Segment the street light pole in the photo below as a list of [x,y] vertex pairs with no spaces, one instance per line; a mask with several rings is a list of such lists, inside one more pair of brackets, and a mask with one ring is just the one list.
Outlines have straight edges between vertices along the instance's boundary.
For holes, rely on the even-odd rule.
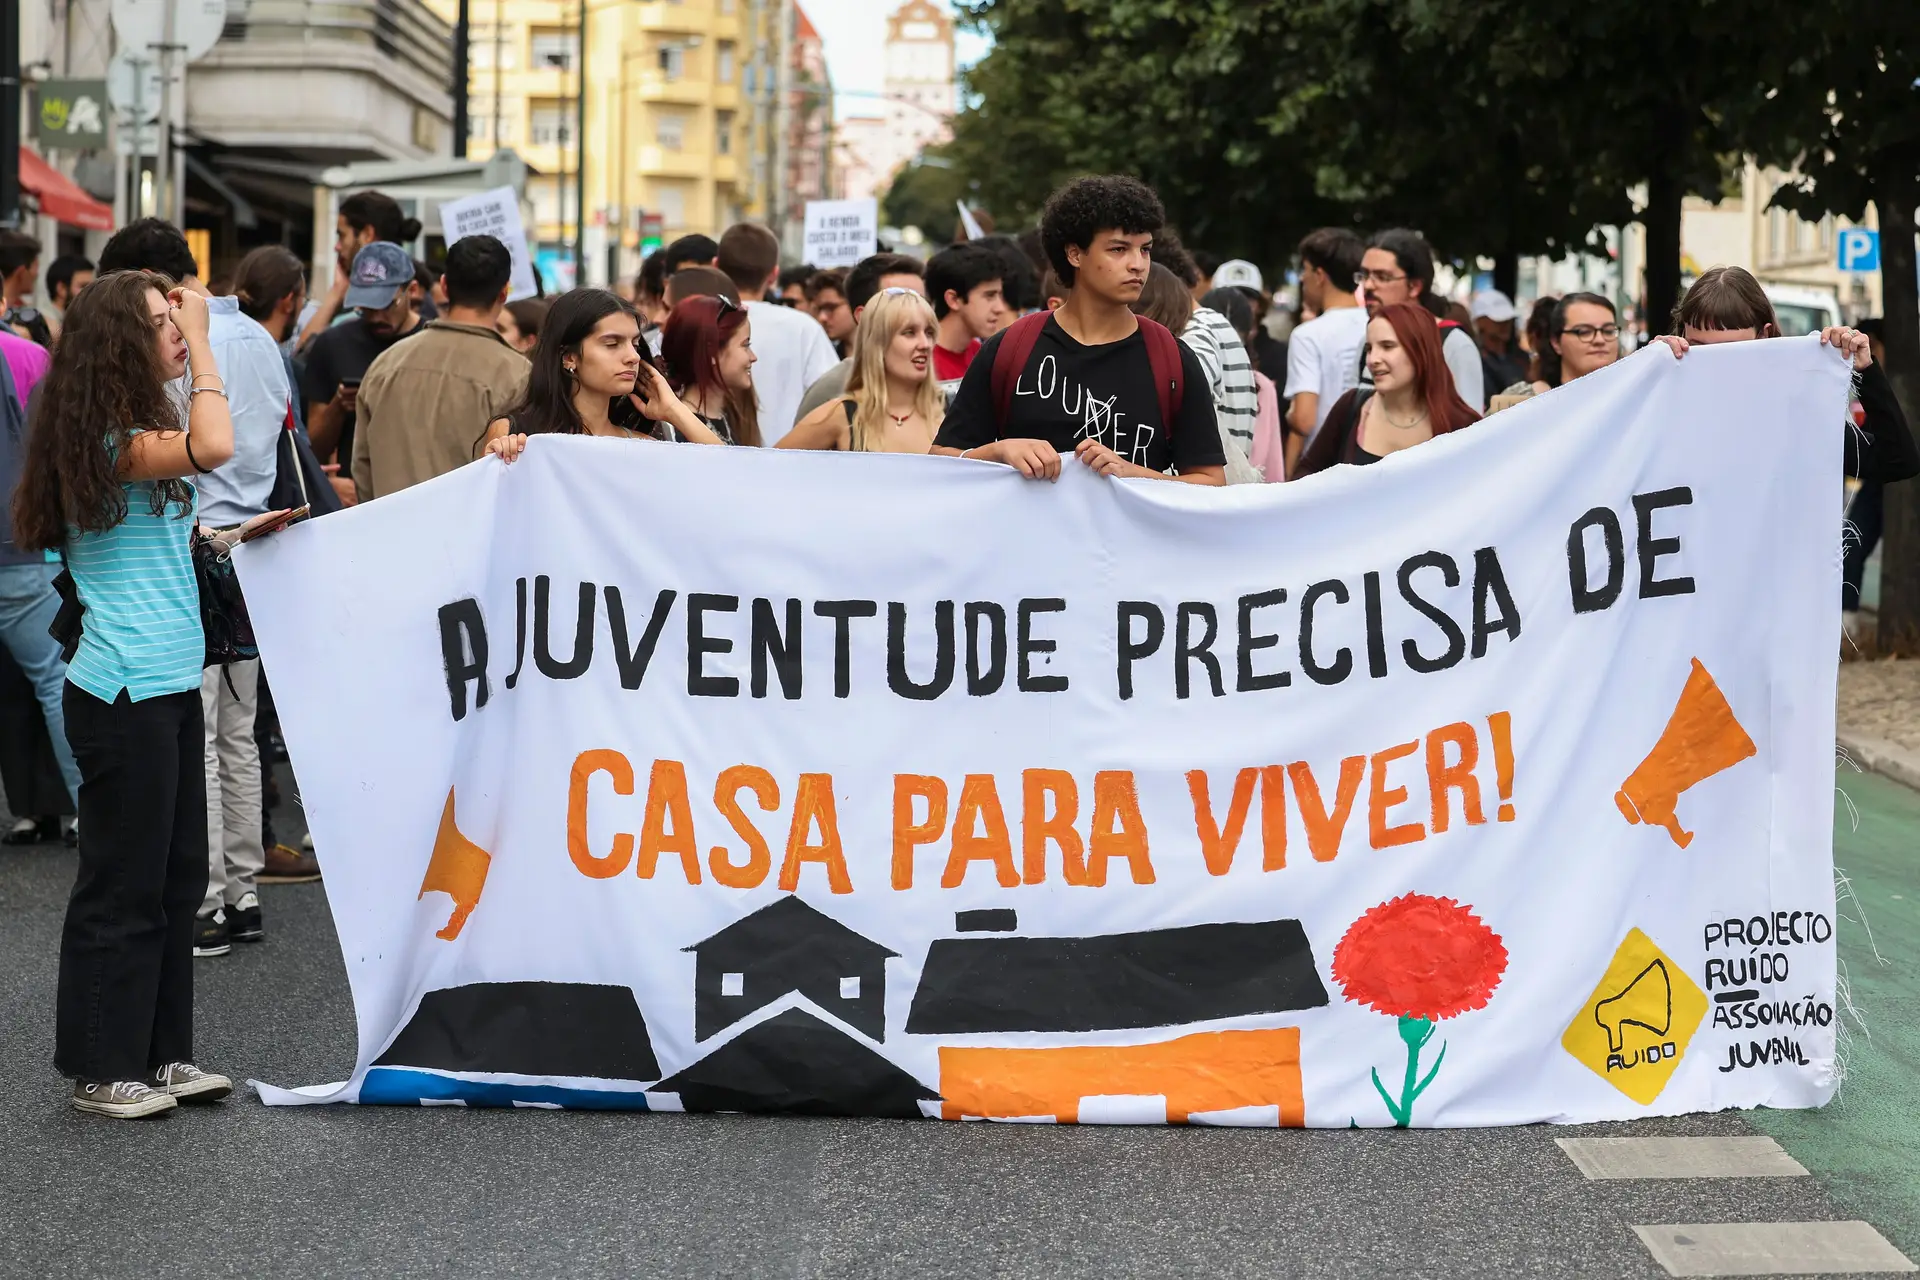
[[453,123],[452,156],[465,159],[468,154],[469,112],[470,0],[458,0],[454,39],[452,74],[450,88],[453,99]]

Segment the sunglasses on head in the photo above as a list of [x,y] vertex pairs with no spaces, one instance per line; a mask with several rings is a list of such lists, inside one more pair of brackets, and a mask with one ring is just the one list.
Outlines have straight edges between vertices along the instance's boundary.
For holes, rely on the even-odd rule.
[[714,295],[721,314],[739,310],[739,305],[729,298],[723,295]]

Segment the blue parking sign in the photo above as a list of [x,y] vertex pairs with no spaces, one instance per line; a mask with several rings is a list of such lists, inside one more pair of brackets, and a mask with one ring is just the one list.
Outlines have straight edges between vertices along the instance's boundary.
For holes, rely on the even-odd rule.
[[1880,249],[1879,234],[1877,230],[1856,227],[1841,230],[1837,237],[1837,266],[1839,270],[1850,272],[1876,272],[1880,266]]

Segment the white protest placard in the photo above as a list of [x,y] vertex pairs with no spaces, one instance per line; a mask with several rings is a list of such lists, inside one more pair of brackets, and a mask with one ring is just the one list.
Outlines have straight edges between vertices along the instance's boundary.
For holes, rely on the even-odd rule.
[[826,201],[810,201],[806,204],[803,261],[823,269],[850,267],[876,252],[878,223],[877,200],[872,198]]
[[499,238],[508,248],[512,258],[509,301],[534,296],[538,293],[517,195],[511,187],[504,186],[441,203],[440,214],[445,241],[450,246],[467,235],[486,234]]
[[1477,1126],[1824,1104],[1837,1083],[1832,827],[1845,360],[1810,337],[1648,351],[1420,447],[1290,484],[1217,489],[1100,477],[1071,459],[1055,484],[988,463],[883,454],[838,455],[539,436],[510,468],[493,459],[237,549],[236,560],[319,852],[357,1012],[357,1065],[341,1085],[261,1090],[268,1103],[371,1102],[1315,1126]]

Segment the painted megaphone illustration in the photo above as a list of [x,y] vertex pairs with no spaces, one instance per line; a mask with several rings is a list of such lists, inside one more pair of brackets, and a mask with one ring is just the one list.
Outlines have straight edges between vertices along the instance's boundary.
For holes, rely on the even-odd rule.
[[1616,792],[1615,802],[1629,823],[1647,823],[1665,828],[1679,848],[1689,846],[1694,834],[1681,828],[1676,809],[1680,795],[1692,786],[1758,753],[1756,748],[1706,668],[1695,658],[1680,698],[1668,724],[1651,751]]
[[1594,1009],[1594,1018],[1607,1032],[1610,1051],[1617,1054],[1624,1051],[1624,1025],[1636,1025],[1662,1038],[1668,1034],[1672,1023],[1672,983],[1664,962],[1656,959],[1644,969],[1618,994],[1598,1002]]

